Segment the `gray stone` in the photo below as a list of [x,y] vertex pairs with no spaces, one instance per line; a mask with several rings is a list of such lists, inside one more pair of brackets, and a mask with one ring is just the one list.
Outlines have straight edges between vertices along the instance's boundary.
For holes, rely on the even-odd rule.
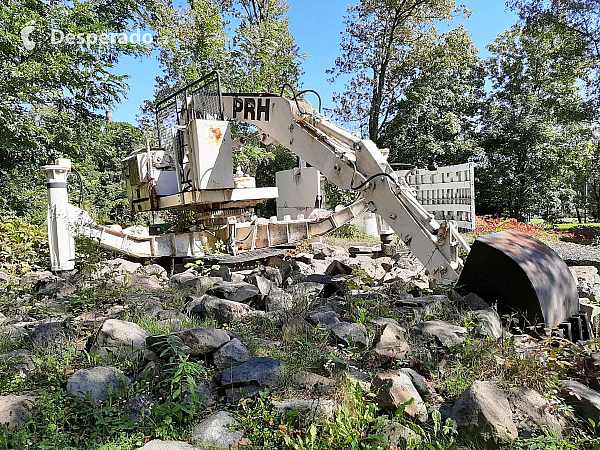
[[367,331],[365,325],[361,323],[355,323],[341,322],[332,326],[331,330],[337,341],[341,341],[345,346],[354,346],[364,348],[368,346],[368,342]]
[[560,394],[565,401],[565,403],[573,408],[576,414],[583,418],[587,423],[587,419],[591,419],[596,423],[600,423],[600,394],[579,382],[572,380],[562,381],[563,385]]
[[0,428],[6,428],[9,430],[13,430],[19,427],[31,414],[31,410],[36,399],[34,396],[14,395],[8,395],[6,396],[0,396]]
[[230,282],[224,281],[215,284],[212,289],[208,290],[207,293],[216,297],[237,302],[250,302],[256,297],[261,295],[260,290],[255,286],[251,284],[243,282]]
[[268,357],[255,357],[235,367],[229,368],[223,371],[221,377],[221,385],[225,387],[236,387],[254,384],[263,387],[268,387],[276,385],[280,381],[280,377],[283,375],[284,367],[283,363],[275,359]]
[[153,276],[164,282],[169,281],[167,270],[163,267],[158,264],[149,264],[141,267],[138,271],[144,275]]
[[49,297],[55,297],[59,298],[70,295],[76,290],[76,286],[64,280],[56,280],[44,285],[38,292],[37,295],[38,298]]
[[419,393],[424,399],[428,399],[435,395],[436,395],[435,391],[427,385],[426,379],[416,371],[410,368],[402,368],[398,371],[409,376],[411,380],[413,385]]
[[185,305],[184,310],[188,315],[192,315],[215,319],[219,324],[232,323],[241,320],[250,313],[251,309],[248,305],[238,302],[219,298],[208,294],[200,296],[195,295],[188,297],[189,302]]
[[391,411],[395,411],[402,404],[414,399],[414,403],[405,406],[403,413],[424,423],[427,419],[427,409],[421,397],[412,382],[410,377],[407,374],[390,371],[376,375],[371,384],[373,391],[377,393],[375,400],[380,407]]
[[124,286],[135,290],[147,292],[158,292],[163,291],[164,283],[155,276],[150,276],[137,273],[132,273],[130,274],[125,274],[115,277],[112,284],[115,284],[119,286]]
[[243,399],[250,398],[255,396],[265,388],[259,386],[253,385],[247,385],[245,386],[225,388],[225,393],[227,402],[232,403],[236,403]]
[[220,266],[220,267],[212,269],[209,273],[210,278],[211,277],[219,277],[223,279],[225,281],[230,282],[232,281],[232,277],[230,268],[226,266]]
[[389,282],[391,291],[398,290],[409,290],[415,289],[425,290],[429,288],[429,281],[427,277],[424,273],[424,271],[419,271],[401,268],[399,267],[394,267],[391,272],[386,273],[383,279],[384,284]]
[[196,293],[202,294],[213,288],[214,285],[224,281],[223,278],[219,277],[199,276],[196,281],[195,290]]
[[221,370],[244,363],[250,359],[250,353],[242,344],[238,338],[234,338],[217,350],[214,355],[214,364]]
[[301,316],[295,315],[282,325],[282,336],[284,341],[289,342],[295,342],[301,340],[308,340],[313,334],[314,328]]
[[[174,332],[169,335],[180,342],[180,347],[184,352],[193,356],[201,356],[215,351],[225,344],[230,341],[230,337],[226,331],[222,329],[198,327],[181,330]],[[146,347],[150,349],[157,349],[165,340],[165,336],[149,336],[146,340]]]
[[382,362],[388,362],[405,356],[410,353],[411,349],[409,344],[404,338],[404,329],[393,323],[388,323],[385,327],[378,342],[375,347],[374,352],[378,360]]
[[298,298],[305,299],[305,302],[319,295],[323,288],[323,285],[319,283],[309,282],[302,282],[288,288],[287,290],[294,298]]
[[4,284],[11,285],[17,285],[20,283],[20,279],[16,276],[10,275],[2,271],[0,271],[0,285]]
[[229,449],[234,445],[237,449],[237,445],[243,436],[243,431],[232,431],[238,424],[236,420],[227,412],[223,411],[219,411],[194,427],[192,433],[192,442],[196,445],[221,449]]
[[48,346],[63,345],[68,339],[68,332],[63,321],[61,320],[50,320],[44,322],[31,324],[24,327],[25,331],[24,340],[34,345],[41,346]]
[[501,319],[497,312],[493,308],[489,307],[488,308],[481,310],[476,311],[475,314],[476,321],[479,325],[481,327],[480,332],[483,335],[495,340],[499,339],[502,335],[502,326]]
[[345,264],[340,261],[335,260],[330,263],[325,272],[325,274],[334,277],[338,275],[347,275],[352,274],[353,270],[350,266]]
[[280,401],[272,401],[272,405],[275,411],[282,413],[288,412],[294,410],[296,411],[306,418],[312,421],[316,417],[330,419],[333,417],[335,404],[333,400],[321,398],[310,399],[298,398],[290,398]]
[[564,420],[559,414],[555,415],[551,414],[552,408],[548,401],[537,392],[526,387],[513,387],[508,390],[508,400],[513,412],[513,420],[516,425],[521,437],[528,438],[549,433],[558,439],[561,439],[563,435]]
[[334,326],[340,323],[340,321],[337,315],[334,311],[318,311],[310,314],[309,317],[310,321],[316,326],[320,325],[326,329],[330,329]]
[[573,266],[568,268],[571,272],[578,285],[582,282],[592,284],[600,284],[600,276],[598,272],[598,268],[594,266]]
[[46,282],[57,278],[49,271],[41,271],[39,272],[32,272],[22,275],[20,279],[20,285],[23,286],[35,284],[41,281]]
[[118,357],[134,358],[138,357],[145,348],[146,338],[150,335],[138,325],[134,323],[116,319],[109,319],[104,322],[97,335],[94,344],[91,349],[92,352],[104,358],[111,356]]
[[392,324],[398,328],[403,333],[407,331],[402,327],[400,325],[395,319],[382,317],[378,317],[369,321],[377,327],[381,327],[381,329],[384,329],[388,324]]
[[123,372],[114,367],[97,366],[89,369],[81,369],[75,372],[67,381],[67,391],[70,395],[86,399],[88,394],[91,401],[95,404],[99,403],[109,398],[109,392],[117,393],[132,381],[123,375]]
[[250,274],[245,277],[245,281],[255,286],[259,289],[261,295],[264,297],[268,295],[273,287],[274,283],[268,279],[259,275],[255,274]]
[[265,266],[263,275],[277,286],[281,287],[283,284],[283,271],[280,269],[276,267],[266,267]]
[[423,439],[416,432],[406,426],[396,422],[386,419],[381,429],[381,432],[384,437],[386,445],[393,448],[410,448],[421,443]]
[[490,449],[501,448],[518,438],[518,430],[512,419],[512,411],[506,393],[492,382],[476,381],[457,398],[451,413],[451,417],[457,424],[459,431],[466,439],[483,445]]
[[197,285],[198,279],[200,278],[198,274],[195,270],[190,269],[182,273],[174,274],[170,279],[169,284],[175,289],[190,291],[195,290]]
[[136,450],[199,450],[198,447],[195,447],[185,442],[168,440],[167,441],[155,439],[146,443],[143,447],[140,447]]
[[292,295],[280,288],[276,287],[272,287],[269,293],[265,298],[265,308],[267,312],[273,311],[286,310],[290,310],[294,306],[293,297]]
[[442,344],[448,346],[453,346],[461,344],[466,340],[468,333],[466,328],[438,320],[430,320],[432,321],[423,322],[416,324],[413,328],[424,335],[430,337],[434,337]]
[[309,392],[313,392],[319,395],[331,393],[335,388],[335,381],[331,379],[309,372],[300,372],[292,375],[291,380],[292,384],[301,389]]
[[130,398],[129,398],[124,408],[124,413],[131,419],[135,422],[139,422],[144,416],[150,416],[151,408],[154,403],[150,398],[142,394],[138,394]]
[[196,386],[195,390],[195,394],[199,397],[201,404],[205,407],[209,407],[213,406],[217,403],[218,395],[216,387],[212,382],[210,385],[206,385],[202,384]]
[[10,368],[17,371],[22,374],[27,374],[33,372],[35,369],[35,364],[32,359],[29,351],[24,349],[19,349],[17,350],[2,354],[0,354],[0,365],[5,365]]

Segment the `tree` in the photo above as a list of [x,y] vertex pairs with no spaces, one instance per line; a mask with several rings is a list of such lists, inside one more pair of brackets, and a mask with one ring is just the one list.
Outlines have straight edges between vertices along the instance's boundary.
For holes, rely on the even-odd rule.
[[589,143],[589,125],[593,115],[589,104],[582,97],[578,84],[586,75],[586,60],[587,43],[571,32],[558,33],[551,27],[524,30],[522,26],[516,25],[500,35],[488,48],[492,53],[486,64],[493,87],[483,110],[481,144],[485,151],[479,172],[478,202],[504,209],[513,217],[522,220],[526,211],[536,211],[535,206],[540,204],[542,197],[557,196],[557,189],[571,188],[565,181],[572,160],[576,160]]
[[415,75],[413,52],[420,44],[422,36],[431,25],[441,20],[449,19],[460,10],[453,0],[362,0],[356,5],[349,6],[345,18],[346,29],[342,34],[341,49],[342,55],[336,59],[334,67],[328,71],[332,76],[331,81],[346,75],[350,76],[343,93],[333,93],[337,105],[334,112],[343,122],[356,124],[367,137],[376,142],[384,125],[392,117],[393,107],[400,99],[408,80]]
[[408,83],[404,89],[402,97],[389,106],[391,120],[383,124],[380,144],[390,149],[389,161],[409,163],[421,168],[433,163],[441,165],[463,163],[475,154],[477,146],[475,129],[477,124],[476,120],[483,96],[485,70],[467,30],[459,27],[439,36],[434,30],[428,34],[429,44],[421,46],[422,51],[416,56],[414,63],[416,74]]
[[587,84],[589,94],[595,99],[596,107],[600,107],[600,0],[508,0],[506,5],[518,11],[527,28],[535,29],[540,26],[551,26],[558,32],[568,32],[575,33],[578,38],[586,42],[588,55],[594,62],[594,66]]

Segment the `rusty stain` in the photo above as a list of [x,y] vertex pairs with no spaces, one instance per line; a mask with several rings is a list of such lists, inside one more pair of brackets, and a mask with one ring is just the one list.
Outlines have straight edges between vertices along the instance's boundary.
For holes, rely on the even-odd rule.
[[210,131],[209,140],[216,142],[214,143],[218,143],[222,140],[223,134],[220,128],[218,127],[210,127]]

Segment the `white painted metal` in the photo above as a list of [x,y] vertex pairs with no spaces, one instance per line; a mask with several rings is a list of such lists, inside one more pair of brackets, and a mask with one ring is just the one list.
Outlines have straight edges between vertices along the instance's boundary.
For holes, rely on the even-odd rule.
[[52,270],[57,271],[66,271],[74,269],[75,247],[72,226],[69,214],[69,207],[67,189],[67,179],[68,175],[71,170],[71,161],[67,159],[57,159],[54,165],[46,165],[41,168],[47,180],[48,196],[47,219],[47,227],[50,252],[51,266]]
[[321,207],[315,203],[320,201],[322,195],[321,192],[320,172],[314,167],[305,167],[276,172],[276,185],[278,190],[277,205],[277,216],[279,220],[283,220],[284,215],[289,215],[294,219],[298,214],[302,214],[307,218],[316,207]]
[[435,215],[437,220],[455,220],[459,228],[469,230],[475,229],[475,201],[474,178],[474,163],[468,163],[457,165],[439,167],[435,172],[424,169],[395,171],[399,178],[405,178],[409,185],[415,189],[415,196],[424,209]]

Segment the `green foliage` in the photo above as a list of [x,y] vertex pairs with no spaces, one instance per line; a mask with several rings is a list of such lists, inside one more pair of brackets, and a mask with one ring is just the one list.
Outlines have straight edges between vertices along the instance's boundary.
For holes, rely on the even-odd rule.
[[363,238],[368,237],[362,229],[358,226],[353,224],[348,223],[341,226],[332,232],[329,236],[337,238],[350,239],[359,239]]
[[44,226],[38,226],[30,224],[27,220],[7,215],[0,215],[0,270],[4,271],[10,274],[20,275],[28,272],[46,268],[49,264],[49,251],[48,247],[47,234]]

